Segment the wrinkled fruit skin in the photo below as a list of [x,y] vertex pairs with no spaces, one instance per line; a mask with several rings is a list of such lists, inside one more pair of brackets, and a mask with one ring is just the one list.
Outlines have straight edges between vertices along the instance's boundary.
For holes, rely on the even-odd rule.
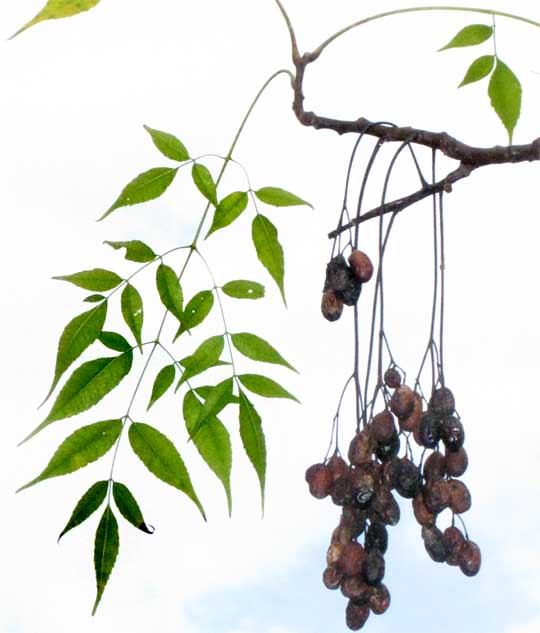
[[310,489],[310,493],[317,499],[323,499],[330,493],[333,483],[333,477],[331,472],[324,464],[320,463],[312,466],[307,469],[305,477]]
[[372,588],[368,601],[368,604],[373,613],[379,615],[384,613],[390,606],[391,599],[389,591],[385,584],[381,583],[380,584]]
[[390,400],[390,410],[399,418],[405,418],[412,413],[415,402],[415,393],[406,385],[402,385],[395,390]]
[[394,368],[388,368],[385,372],[383,379],[386,386],[390,388],[398,388],[401,384],[401,376],[398,370]]
[[370,426],[372,436],[375,442],[383,444],[390,442],[396,434],[396,427],[392,413],[386,410],[379,413],[374,416]]
[[469,510],[472,504],[472,501],[470,493],[466,485],[461,480],[449,480],[448,482],[450,494],[449,502],[449,506],[454,513],[461,514]]
[[471,577],[477,574],[481,566],[481,553],[477,544],[470,540],[466,540],[461,547],[458,558],[459,566],[462,572],[467,576]]
[[416,496],[420,489],[422,481],[422,476],[418,467],[407,458],[402,458],[401,460],[399,472],[397,475],[395,487],[398,494],[405,498],[413,498]]
[[385,563],[383,555],[379,550],[375,548],[367,551],[363,566],[362,573],[364,579],[368,585],[374,586],[380,583],[384,577],[385,571]]
[[435,414],[441,416],[448,416],[453,414],[455,409],[455,399],[451,390],[443,386],[442,388],[435,390],[430,400],[428,408]]
[[457,452],[462,448],[465,438],[465,434],[463,426],[459,419],[454,416],[449,416],[444,418],[441,424],[441,436],[446,449],[450,452]]
[[370,280],[373,274],[373,264],[367,254],[359,250],[353,250],[348,259],[349,264],[356,277],[360,282],[364,283]]
[[447,552],[447,557],[446,561],[448,565],[455,566],[459,565],[459,556],[461,548],[466,539],[458,528],[452,526],[445,529],[443,535],[443,539]]
[[447,470],[446,458],[440,452],[433,452],[426,460],[424,464],[423,473],[426,480],[442,479],[445,475]]
[[382,555],[386,552],[388,545],[388,533],[384,524],[380,522],[372,522],[366,533],[365,542],[365,548],[367,552],[373,549],[377,549]]
[[443,534],[440,529],[435,526],[422,528],[422,538],[424,542],[425,548],[431,559],[437,562],[445,562],[447,554]]
[[346,623],[348,628],[354,631],[359,630],[363,627],[369,617],[370,611],[369,607],[365,604],[357,604],[351,601],[347,604],[346,613]]
[[344,548],[339,560],[339,567],[345,576],[353,576],[358,574],[361,572],[364,561],[366,555],[363,547],[358,542],[349,542]]
[[455,477],[459,477],[466,472],[468,465],[468,456],[465,449],[461,448],[458,452],[451,452],[447,450],[445,454],[446,468],[448,475]]
[[441,438],[441,423],[439,418],[430,412],[422,414],[419,427],[419,437],[421,445],[427,448],[435,448],[440,440]]
[[323,292],[321,303],[321,311],[325,319],[331,322],[337,321],[341,317],[343,310],[343,300],[331,291]]
[[331,260],[327,265],[325,284],[323,290],[324,293],[331,292],[345,304],[351,306],[356,303],[360,295],[362,283],[356,276],[353,271],[347,264],[343,256],[339,255]]
[[338,589],[343,579],[343,573],[341,572],[336,564],[328,566],[323,573],[323,583],[325,587],[331,590],[335,590]]

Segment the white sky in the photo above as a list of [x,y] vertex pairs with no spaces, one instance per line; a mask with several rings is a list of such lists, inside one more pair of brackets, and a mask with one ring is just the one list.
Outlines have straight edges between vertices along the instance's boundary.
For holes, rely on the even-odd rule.
[[[99,513],[56,545],[56,538],[79,497],[95,480],[108,477],[109,456],[72,476],[51,480],[16,496],[12,492],[39,472],[61,440],[80,425],[121,414],[130,390],[127,384],[89,413],[55,424],[20,449],[14,446],[43,419],[36,408],[50,384],[58,337],[66,323],[83,309],[84,292],[49,278],[101,265],[127,275],[133,267],[101,241],[140,238],[160,252],[189,240],[202,205],[186,174],[158,202],[119,210],[102,224],[95,222],[131,178],[147,168],[169,164],[153,146],[142,124],[176,133],[193,154],[225,153],[240,119],[259,86],[276,68],[289,67],[287,34],[273,2],[248,2],[115,0],[75,18],[39,25],[12,41],[5,40],[40,9],[42,0],[0,4],[0,167],[2,175],[2,300],[3,361],[1,368],[3,434],[0,485],[3,520],[1,547],[0,626],[1,633],[137,633],[154,629],[164,633],[321,633],[344,630],[345,599],[324,589],[320,580],[327,543],[339,513],[330,503],[310,499],[302,476],[306,467],[324,456],[339,392],[351,364],[351,316],[328,325],[319,315],[320,291],[330,247],[325,235],[335,225],[352,138],[302,128],[292,116],[287,80],[281,77],[262,99],[238,146],[236,157],[247,168],[253,186],[280,185],[311,201],[316,208],[265,209],[278,228],[286,252],[289,310],[251,253],[248,216],[203,247],[221,282],[244,276],[266,283],[267,299],[254,305],[229,305],[230,330],[252,330],[271,341],[302,374],[271,368],[268,373],[299,397],[303,404],[256,401],[266,430],[268,453],[267,512],[261,522],[256,478],[239,446],[234,417],[224,417],[234,438],[233,519],[228,520],[222,487],[184,440],[179,400],[158,403],[147,417],[145,391],[135,416],[174,436],[210,518],[206,526],[189,499],[152,478],[125,449],[120,454],[117,477],[131,488],[156,533],[150,537],[120,523],[120,554],[96,618],[89,616],[94,597],[93,537]],[[537,385],[539,345],[537,288],[538,164],[480,170],[446,197],[447,265],[446,378],[454,391],[467,434],[470,468],[464,478],[473,493],[473,507],[466,517],[469,531],[483,549],[483,570],[474,580],[428,560],[408,507],[391,536],[386,582],[392,592],[392,609],[367,624],[372,632],[532,633],[540,628],[538,473]],[[465,24],[488,21],[482,16],[428,13],[379,21],[341,38],[310,71],[306,81],[306,107],[331,116],[380,118],[448,132],[477,145],[505,144],[505,133],[489,106],[484,84],[455,90],[476,50],[434,52]],[[399,221],[391,243],[386,280],[388,331],[401,364],[415,370],[423,349],[430,298],[429,204],[408,210]],[[514,137],[517,144],[537,137],[540,38],[535,28],[499,19],[497,41],[500,56],[516,71],[524,86],[523,114]],[[297,28],[301,49],[310,49],[348,22],[397,6],[391,2],[289,0],[286,4]],[[181,358],[221,327],[215,316],[178,354]],[[527,1],[501,2],[488,6],[540,18]],[[145,334],[150,339],[161,311],[145,301]],[[208,283],[203,271],[194,267],[187,294]],[[375,253],[375,226],[366,227],[361,247]],[[232,172],[220,193],[244,186],[241,175]],[[138,286],[144,297],[152,294],[152,274]],[[396,188],[409,192],[406,170]],[[245,371],[264,371],[246,362]]]

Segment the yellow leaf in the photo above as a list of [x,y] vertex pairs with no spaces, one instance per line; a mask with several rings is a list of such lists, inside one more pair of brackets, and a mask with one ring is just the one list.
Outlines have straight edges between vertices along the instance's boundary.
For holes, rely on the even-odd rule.
[[36,16],[17,31],[10,39],[12,39],[23,31],[40,22],[45,20],[69,17],[88,10],[92,8],[98,4],[100,0],[49,0],[44,7]]

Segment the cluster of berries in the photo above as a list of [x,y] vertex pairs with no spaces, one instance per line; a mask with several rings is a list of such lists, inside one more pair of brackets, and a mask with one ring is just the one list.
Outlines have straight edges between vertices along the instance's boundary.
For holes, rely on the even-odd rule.
[[[327,462],[313,465],[306,472],[306,478],[312,495],[319,499],[330,496],[334,504],[342,507],[340,522],[333,533],[327,555],[327,566],[323,574],[323,583],[330,589],[339,589],[349,601],[346,610],[346,624],[352,631],[361,629],[371,613],[383,614],[390,605],[390,593],[382,581],[385,573],[384,555],[388,544],[388,526],[394,526],[400,521],[400,508],[393,493],[411,500],[415,517],[422,528],[422,536],[426,550],[433,560],[459,566],[464,574],[472,576],[478,572],[481,560],[479,547],[453,525],[442,532],[436,525],[437,515],[448,507],[456,515],[467,511],[471,505],[470,493],[464,483],[457,479],[467,469],[467,455],[463,447],[464,437],[463,425],[455,415],[454,399],[450,390],[444,387],[434,391],[425,412],[421,396],[402,383],[400,373],[392,367],[385,374],[385,386],[395,390],[388,401],[388,408],[376,414],[366,426],[355,435],[349,446],[348,463],[336,452]],[[435,449],[421,468],[407,456],[398,457],[403,437],[408,442],[409,433],[424,449]],[[438,449],[441,440],[445,448],[444,456]]]
[[330,321],[335,321],[339,319],[343,311],[343,305],[352,306],[356,304],[360,295],[362,284],[370,280],[373,274],[373,265],[369,257],[363,252],[359,250],[353,250],[348,259],[348,265],[342,254],[335,256],[327,265],[326,275],[321,306],[321,310],[325,318]]

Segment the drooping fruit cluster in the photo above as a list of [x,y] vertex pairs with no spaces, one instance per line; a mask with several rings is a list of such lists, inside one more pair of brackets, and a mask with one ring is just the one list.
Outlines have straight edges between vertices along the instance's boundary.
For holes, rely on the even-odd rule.
[[[467,455],[463,447],[464,433],[461,423],[456,416],[453,396],[448,388],[435,389],[425,412],[422,398],[407,386],[401,384],[401,374],[392,367],[384,374],[385,386],[394,390],[386,408],[375,415],[353,438],[349,447],[347,463],[337,452],[326,462],[315,464],[305,472],[311,494],[319,499],[330,496],[334,504],[342,508],[340,520],[332,535],[323,576],[325,587],[340,590],[349,601],[346,610],[346,624],[352,630],[361,630],[371,613],[383,614],[390,605],[390,593],[383,581],[385,570],[384,556],[388,543],[388,527],[397,525],[400,519],[400,509],[394,494],[411,500],[415,517],[422,527],[422,536],[426,550],[433,560],[459,566],[465,575],[472,576],[478,572],[481,560],[479,547],[467,538],[453,524],[443,532],[436,526],[437,515],[448,507],[457,516],[468,510],[471,504],[470,492],[458,478],[467,468]],[[424,449],[434,449],[422,467],[414,463],[410,449],[400,458],[400,447],[408,445],[410,433]],[[444,456],[438,449],[441,440],[446,448]]]
[[324,317],[331,322],[339,319],[343,311],[343,305],[351,306],[356,304],[361,292],[362,284],[370,280],[373,273],[373,264],[367,255],[360,250],[353,250],[348,259],[348,265],[341,253],[332,259],[327,265],[321,308]]

